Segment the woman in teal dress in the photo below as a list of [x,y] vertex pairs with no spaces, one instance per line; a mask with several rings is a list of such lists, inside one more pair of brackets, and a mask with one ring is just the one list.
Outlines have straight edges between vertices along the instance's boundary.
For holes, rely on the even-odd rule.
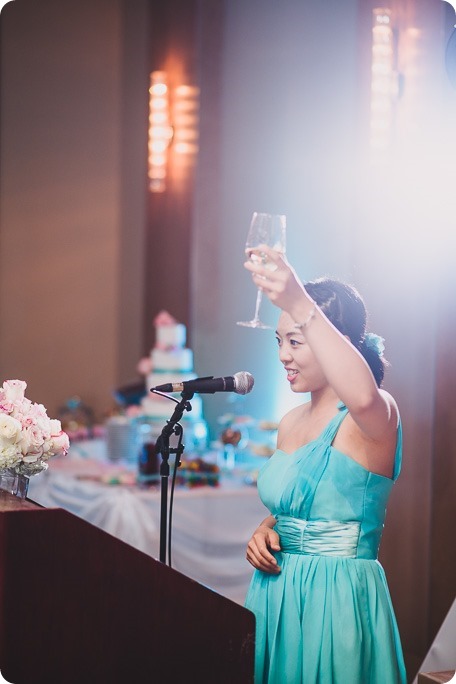
[[406,676],[399,635],[384,572],[377,558],[388,498],[401,469],[402,434],[398,408],[392,396],[380,388],[384,372],[383,347],[380,337],[366,332],[366,309],[356,289],[334,280],[322,279],[303,286],[283,256],[263,245],[253,252],[262,257],[263,263],[246,262],[255,283],[282,310],[277,328],[278,352],[293,393],[310,393],[310,400],[287,413],[279,425],[277,449],[259,473],[258,484],[259,495],[271,513],[258,527],[247,546],[247,559],[255,569],[245,604],[256,616],[255,682],[273,684],[405,684]]

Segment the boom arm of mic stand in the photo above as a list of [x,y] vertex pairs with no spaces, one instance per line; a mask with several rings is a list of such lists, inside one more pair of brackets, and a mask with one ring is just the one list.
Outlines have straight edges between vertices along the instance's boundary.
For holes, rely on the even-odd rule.
[[[167,501],[168,495],[169,463],[169,455],[178,451],[170,448],[169,444],[170,436],[176,432],[176,428],[185,411],[191,411],[191,406],[190,401],[193,396],[193,392],[185,391],[181,395],[181,399],[177,404],[173,413],[170,419],[163,428],[156,445],[158,453],[162,454],[162,462],[160,466],[161,488],[160,521],[160,541],[159,560],[166,564],[166,544],[168,528],[168,505]],[[182,447],[177,455],[179,461],[183,450]]]

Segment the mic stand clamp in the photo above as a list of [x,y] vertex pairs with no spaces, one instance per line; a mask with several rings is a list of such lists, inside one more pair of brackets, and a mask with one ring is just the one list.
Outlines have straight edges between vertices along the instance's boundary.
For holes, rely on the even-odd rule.
[[[185,447],[182,443],[182,439],[183,429],[179,422],[185,411],[191,411],[192,409],[190,401],[195,393],[185,390],[181,394],[181,400],[177,403],[174,411],[171,417],[163,428],[156,444],[157,453],[161,453],[162,459],[160,467],[161,489],[160,520],[160,537],[159,560],[166,564],[166,542],[168,535],[168,484],[170,468],[169,467],[169,454],[176,454],[176,468],[180,466],[181,457]],[[170,438],[173,433],[179,437],[179,444],[177,448],[170,448]]]

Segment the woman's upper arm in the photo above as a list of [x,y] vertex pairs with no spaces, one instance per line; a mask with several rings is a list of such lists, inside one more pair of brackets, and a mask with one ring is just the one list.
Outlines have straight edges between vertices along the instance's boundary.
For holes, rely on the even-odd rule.
[[393,397],[387,392],[381,389],[372,397],[372,401],[363,405],[347,406],[353,419],[363,433],[369,438],[375,441],[382,441],[389,436],[395,435],[399,421],[399,413],[397,405]]

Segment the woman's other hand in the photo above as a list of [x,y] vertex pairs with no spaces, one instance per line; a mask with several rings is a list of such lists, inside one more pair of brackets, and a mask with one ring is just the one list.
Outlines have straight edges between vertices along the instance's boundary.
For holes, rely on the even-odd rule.
[[261,524],[256,530],[248,543],[246,557],[250,564],[255,568],[269,573],[278,574],[281,570],[277,563],[277,561],[270,551],[280,551],[280,541],[279,536],[271,527],[266,524]]

